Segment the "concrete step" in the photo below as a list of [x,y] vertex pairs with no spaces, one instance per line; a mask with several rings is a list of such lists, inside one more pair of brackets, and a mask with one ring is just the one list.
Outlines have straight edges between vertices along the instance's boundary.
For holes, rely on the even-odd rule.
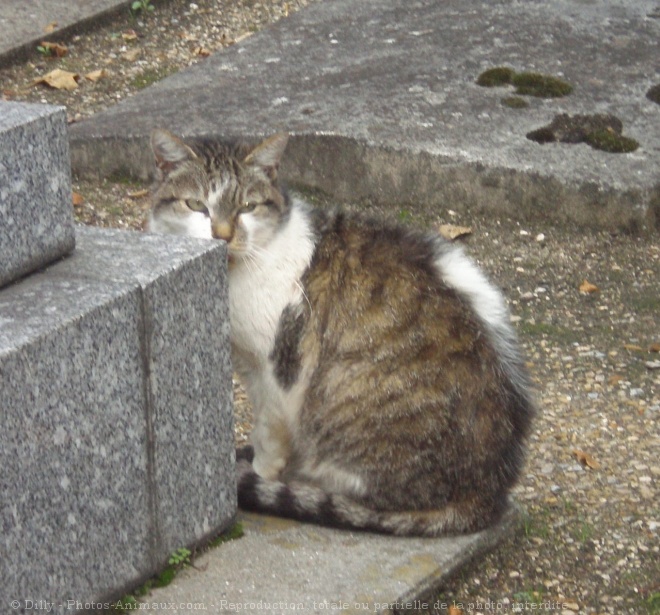
[[76,229],[76,249],[71,256],[0,291],[0,410],[3,428],[0,434],[0,528],[0,579],[0,605],[19,599],[18,613],[31,611],[27,599],[45,599],[61,606],[56,612],[76,612],[66,601],[92,602],[120,594],[154,573],[175,549],[197,543],[229,526],[236,512],[231,374],[226,278],[226,255],[224,243],[81,227]]
[[304,613],[404,613],[435,608],[440,613],[442,603],[437,594],[439,588],[472,560],[481,557],[513,532],[519,529],[519,511],[513,506],[499,524],[482,532],[463,536],[436,539],[395,537],[325,528],[266,516],[243,513],[239,516],[245,530],[245,537],[209,551],[195,562],[195,568],[183,571],[168,587],[154,590],[143,599],[145,603],[189,604],[212,613],[229,612],[262,613],[286,615],[294,611]]
[[68,135],[65,109],[51,106],[4,102],[0,103],[0,287],[49,263],[70,252],[74,246],[74,227],[71,200],[71,176]]

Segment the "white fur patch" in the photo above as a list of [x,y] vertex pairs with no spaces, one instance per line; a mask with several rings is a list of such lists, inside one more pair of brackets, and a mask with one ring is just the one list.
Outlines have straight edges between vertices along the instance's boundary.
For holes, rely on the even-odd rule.
[[495,331],[503,327],[509,328],[509,315],[507,306],[500,292],[492,285],[469,257],[458,246],[453,246],[450,250],[440,256],[436,261],[441,277],[446,283],[468,299],[473,308],[482,321]]
[[150,212],[147,224],[147,230],[153,233],[157,233],[183,235],[206,239],[212,239],[211,225],[209,217],[199,212],[190,212],[189,214],[183,215],[165,210],[160,213],[157,219]]

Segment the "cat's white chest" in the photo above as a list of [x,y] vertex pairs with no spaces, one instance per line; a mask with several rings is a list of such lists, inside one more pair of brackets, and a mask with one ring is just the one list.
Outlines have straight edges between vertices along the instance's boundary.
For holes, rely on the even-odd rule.
[[[229,295],[232,344],[244,360],[249,360],[252,368],[264,367],[272,350],[283,310],[290,304],[296,304],[304,299],[300,279],[310,262],[314,247],[309,223],[305,211],[294,205],[287,223],[264,249],[258,251],[253,259],[247,259],[234,265],[229,271]],[[240,369],[240,359],[236,367]]]

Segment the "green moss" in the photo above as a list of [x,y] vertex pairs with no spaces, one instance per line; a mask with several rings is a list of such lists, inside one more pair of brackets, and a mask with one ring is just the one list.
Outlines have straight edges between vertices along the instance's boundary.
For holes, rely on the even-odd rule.
[[602,150],[611,153],[628,153],[634,151],[639,147],[639,143],[634,139],[617,134],[615,131],[605,129],[594,131],[586,135],[585,142],[594,148]]
[[174,71],[170,69],[162,68],[157,70],[148,69],[135,76],[131,82],[132,86],[137,89],[143,89],[163,79],[173,73]]
[[514,75],[511,82],[516,88],[516,92],[521,95],[526,95],[544,98],[553,98],[566,96],[571,93],[573,89],[571,85],[555,77],[529,72],[523,72]]
[[505,67],[496,67],[485,71],[480,74],[476,82],[479,85],[485,87],[497,87],[511,84],[513,78],[515,73],[511,68]]
[[209,547],[216,547],[227,542],[240,538],[244,536],[244,532],[242,524],[240,522],[236,522],[228,531],[224,532],[209,542]]
[[646,92],[646,97],[653,102],[660,105],[660,84],[657,84],[649,89],[647,93]]
[[523,98],[518,96],[511,96],[502,98],[501,103],[505,106],[515,109],[520,109],[529,107],[529,103]]

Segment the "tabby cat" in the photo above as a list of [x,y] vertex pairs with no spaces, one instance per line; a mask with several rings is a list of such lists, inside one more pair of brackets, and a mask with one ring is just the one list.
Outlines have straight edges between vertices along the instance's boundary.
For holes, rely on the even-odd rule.
[[255,411],[252,446],[237,450],[238,504],[245,509],[329,525],[404,535],[432,536],[477,531],[495,522],[507,508],[507,494],[520,473],[533,407],[529,384],[503,298],[459,247],[437,236],[339,210],[321,210],[289,197],[278,181],[278,167],[289,137],[279,133],[254,146],[196,139],[186,142],[159,128],[151,135],[157,170],[149,230],[211,237],[227,241],[232,359]]

